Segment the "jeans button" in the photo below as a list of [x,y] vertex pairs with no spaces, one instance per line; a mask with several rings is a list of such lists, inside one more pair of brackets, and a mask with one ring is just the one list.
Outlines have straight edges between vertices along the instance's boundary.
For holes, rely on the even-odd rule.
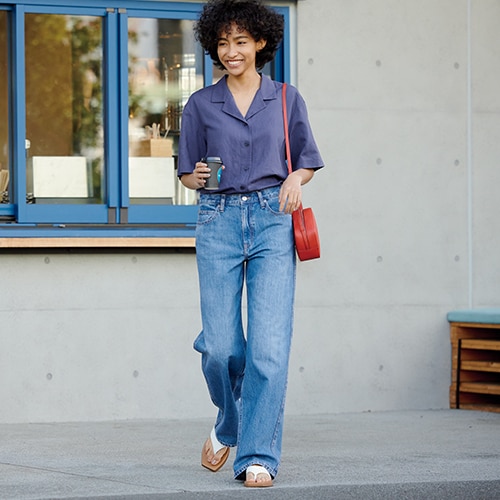
[[242,196],[242,201],[247,201],[248,199],[248,197],[246,196]]

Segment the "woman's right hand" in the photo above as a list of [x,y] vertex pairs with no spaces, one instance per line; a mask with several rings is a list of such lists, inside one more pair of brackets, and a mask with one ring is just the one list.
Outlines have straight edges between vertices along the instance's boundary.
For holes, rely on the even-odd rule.
[[210,176],[211,169],[207,165],[206,163],[200,162],[195,163],[195,168],[191,174],[184,174],[180,179],[183,185],[190,189],[196,190],[204,187],[206,183],[206,179]]

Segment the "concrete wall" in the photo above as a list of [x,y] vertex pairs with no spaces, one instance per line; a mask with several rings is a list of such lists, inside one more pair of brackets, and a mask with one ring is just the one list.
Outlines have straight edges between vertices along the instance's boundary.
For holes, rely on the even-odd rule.
[[293,369],[304,363],[303,373],[294,376],[297,396],[292,391],[291,399],[306,402],[307,411],[381,410],[399,408],[438,408],[447,406],[450,363],[449,335],[446,314],[449,309],[498,305],[500,293],[499,215],[500,201],[495,193],[499,178],[500,74],[499,34],[500,8],[499,1],[416,0],[344,0],[298,1],[298,85],[308,103],[316,134],[330,168],[319,175],[305,196],[318,208],[326,260],[309,266],[301,276],[303,294],[298,294],[302,321],[316,325],[307,332],[300,332],[304,350],[296,349]]
[[[308,103],[313,127],[328,166],[305,189],[305,203],[314,206],[322,235],[323,259],[299,265],[295,337],[291,363],[287,412],[291,414],[448,407],[450,351],[446,311],[457,308],[498,305],[500,290],[500,233],[498,229],[499,199],[495,191],[500,182],[500,102],[499,1],[493,0],[301,0],[297,1],[297,85]],[[0,254],[2,285],[0,308],[0,422],[202,417],[214,415],[199,368],[199,357],[190,347],[200,328],[195,257],[190,252],[82,252],[70,251],[9,252]]]

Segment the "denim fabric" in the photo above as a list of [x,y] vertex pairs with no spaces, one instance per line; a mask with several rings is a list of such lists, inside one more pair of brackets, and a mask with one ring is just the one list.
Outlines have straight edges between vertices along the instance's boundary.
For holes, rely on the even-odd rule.
[[[196,243],[203,329],[193,345],[202,355],[202,368],[212,401],[219,410],[215,426],[218,440],[225,445],[238,447],[234,465],[235,478],[241,478],[249,465],[256,464],[264,466],[274,478],[277,474],[280,461],[284,408],[293,320],[293,307],[295,287],[295,253],[290,215],[280,212],[278,198],[279,186],[246,194],[230,195],[202,194],[200,198],[199,215],[196,231]],[[244,328],[242,304],[243,288],[246,283],[247,320]]]

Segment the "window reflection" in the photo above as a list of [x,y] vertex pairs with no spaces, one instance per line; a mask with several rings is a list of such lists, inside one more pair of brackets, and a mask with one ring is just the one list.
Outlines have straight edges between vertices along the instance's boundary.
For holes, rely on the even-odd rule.
[[7,12],[0,10],[0,203],[9,203],[9,194],[8,190],[9,182],[9,140],[8,105],[8,70],[7,35],[8,31],[7,18]]
[[129,89],[129,192],[131,203],[190,204],[195,202],[195,193],[186,189],[178,182],[175,169],[175,158],[184,105],[192,93],[203,86],[203,51],[194,41],[192,21],[184,20],[131,18],[128,25]]
[[60,203],[104,203],[104,171],[102,77],[102,19],[97,17],[38,14],[27,14],[25,18],[26,102],[27,190],[28,201],[39,203],[55,202]]

